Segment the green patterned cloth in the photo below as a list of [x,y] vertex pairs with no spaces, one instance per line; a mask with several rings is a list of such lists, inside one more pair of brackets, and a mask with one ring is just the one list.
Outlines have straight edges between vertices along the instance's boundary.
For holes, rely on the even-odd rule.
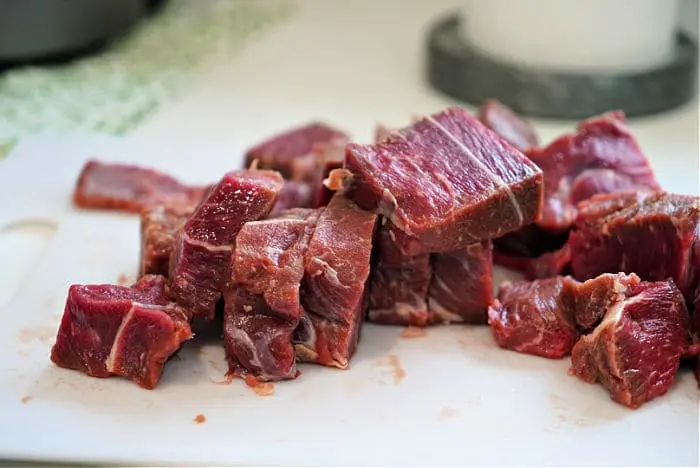
[[151,113],[185,88],[197,67],[214,58],[229,56],[242,46],[249,37],[292,13],[292,4],[282,0],[270,2],[255,0],[170,0],[162,11],[101,54],[59,67],[29,67],[11,70],[0,75],[0,157],[6,154],[21,137],[39,132],[88,131],[124,134],[136,126]]

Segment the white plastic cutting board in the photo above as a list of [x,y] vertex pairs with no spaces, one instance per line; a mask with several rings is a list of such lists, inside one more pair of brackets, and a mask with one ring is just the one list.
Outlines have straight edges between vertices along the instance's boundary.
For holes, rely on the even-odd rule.
[[[401,328],[365,325],[358,353],[347,372],[304,364],[298,380],[276,384],[274,396],[260,397],[238,381],[222,385],[225,365],[221,346],[212,342],[187,346],[168,366],[158,388],[150,392],[119,378],[101,380],[52,366],[48,356],[62,311],[68,284],[130,281],[135,275],[139,244],[138,221],[134,216],[72,210],[69,199],[78,170],[88,157],[98,155],[104,160],[134,161],[160,168],[192,182],[209,182],[240,163],[240,148],[203,148],[194,156],[160,144],[130,144],[110,138],[57,139],[47,137],[23,145],[0,164],[0,247],[8,238],[6,233],[26,229],[33,223],[56,228],[30,268],[10,267],[19,274],[27,273],[1,312],[0,343],[0,457],[82,462],[277,465],[635,465],[698,465],[698,390],[691,373],[684,370],[668,395],[632,412],[612,402],[600,386],[586,384],[567,374],[568,360],[552,361],[497,349],[487,327],[453,326],[429,329],[425,338],[400,338]],[[21,241],[3,261],[6,269],[15,264],[22,253]],[[678,184],[688,187],[695,175],[678,172]],[[199,414],[207,421],[194,422]]]

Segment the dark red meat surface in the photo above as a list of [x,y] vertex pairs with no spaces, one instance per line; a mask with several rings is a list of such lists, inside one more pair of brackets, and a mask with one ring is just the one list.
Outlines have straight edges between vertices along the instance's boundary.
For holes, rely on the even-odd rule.
[[574,295],[571,287],[576,283],[566,277],[556,277],[529,282],[525,281],[507,282],[501,285],[497,299],[492,304],[488,311],[488,321],[497,342],[501,347],[524,353],[555,359],[568,355],[579,337],[574,320]]
[[545,198],[541,219],[536,222],[543,229],[555,232],[567,231],[572,225],[576,216],[576,204],[596,194],[630,190],[654,191],[660,189],[647,160],[627,125],[624,115],[620,112],[610,112],[582,122],[575,133],[564,135],[545,147],[527,152],[530,159],[544,171]]
[[257,159],[258,169],[269,169],[279,171],[287,179],[316,183],[318,172],[316,158],[314,151],[314,145],[332,142],[343,144],[348,141],[348,137],[344,132],[321,123],[313,122],[304,126],[293,128],[264,141],[247,151],[244,159],[247,168]]
[[441,112],[424,118],[401,130],[394,132],[383,142],[372,145],[361,145],[352,143],[347,146],[345,166],[353,174],[347,194],[363,208],[377,211],[389,218],[395,225],[434,252],[447,252],[464,248],[477,241],[500,236],[529,224],[539,216],[542,202],[542,173],[532,162],[461,108],[451,107]]
[[175,236],[177,231],[182,228],[189,217],[192,213],[192,209],[186,208],[169,207],[164,205],[154,205],[141,211],[140,219],[141,225],[141,244],[139,277],[149,274],[156,274],[168,277],[169,261],[175,242]]
[[238,234],[232,259],[231,280],[225,295],[224,338],[227,359],[230,371],[238,375],[253,375],[258,381],[271,381],[296,378],[297,374],[293,341],[293,333],[299,324],[303,310],[300,303],[300,286],[304,273],[304,256],[318,217],[318,212],[309,210],[306,215],[298,209],[298,217],[286,215],[280,218],[246,223]]
[[478,117],[481,122],[517,149],[524,152],[538,146],[538,138],[536,133],[530,124],[525,121],[512,110],[495,99],[490,99],[485,101],[479,110]]
[[378,216],[360,209],[352,202],[340,194],[336,194],[320,216],[306,253],[304,264],[305,272],[302,289],[302,302],[306,315],[296,337],[295,348],[299,359],[346,369],[349,361],[355,351],[359,337],[361,324],[367,310],[368,282],[373,238]]
[[276,202],[284,182],[279,173],[271,171],[247,170],[240,170],[227,173],[215,188],[211,191],[188,220],[181,230],[177,232],[169,267],[169,293],[182,305],[196,315],[204,315],[212,319],[216,302],[221,296],[224,281],[227,277],[234,241],[239,231],[246,222],[253,221],[266,217]]
[[311,184],[307,182],[291,181],[289,180],[284,182],[284,186],[280,192],[276,203],[269,216],[274,216],[286,210],[296,208],[310,208],[313,202],[314,192],[315,187]]
[[490,241],[482,241],[457,251],[434,254],[432,257],[433,273],[428,296],[428,305],[432,322],[439,323],[454,323],[487,324],[487,310],[493,299],[492,268],[492,246]]
[[392,325],[403,325],[424,326],[429,323],[427,296],[432,276],[432,270],[430,254],[426,253],[413,256],[404,255],[397,241],[396,234],[401,232],[384,218],[377,237],[377,257],[372,276],[370,290],[370,300],[368,316],[369,320],[376,323]]
[[169,300],[165,294],[165,277],[150,275],[142,278],[132,287],[109,285],[73,285],[69,289],[65,310],[51,354],[51,360],[58,366],[83,372],[90,376],[104,378],[114,375],[125,377],[148,389],[154,388],[160,379],[166,360],[180,347],[181,343],[191,337],[188,314],[183,308]]
[[522,272],[525,278],[529,280],[541,279],[570,274],[571,253],[568,244],[564,244],[561,248],[548,252],[542,254],[537,257],[528,257],[496,251],[494,244],[493,260],[495,264],[514,270]]
[[660,281],[672,278],[685,297],[689,305],[693,302],[695,290],[700,278],[700,261],[694,260],[693,250],[700,241],[700,203],[698,197],[659,192],[654,194],[630,193],[599,195],[580,205],[575,229],[572,233],[569,242],[571,250],[573,276],[581,280],[594,277],[602,273],[633,272],[646,281]]
[[588,382],[600,382],[609,392],[613,400],[631,408],[636,408],[646,402],[667,392],[674,380],[679,366],[681,357],[687,350],[688,313],[681,293],[670,280],[652,283],[642,282],[631,287],[623,299],[609,305],[601,321],[591,333],[582,337],[572,350],[572,362],[571,373]]
[[209,187],[192,187],[184,185],[172,177],[158,171],[133,165],[114,163],[105,163],[93,160],[86,163],[78,179],[72,199],[77,207],[92,209],[111,209],[137,213],[149,206],[156,204],[162,204],[183,207],[189,206],[193,208],[202,198]]

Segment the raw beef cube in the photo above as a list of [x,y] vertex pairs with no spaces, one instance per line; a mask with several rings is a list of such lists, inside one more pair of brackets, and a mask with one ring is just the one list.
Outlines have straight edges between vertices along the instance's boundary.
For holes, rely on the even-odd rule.
[[[535,268],[529,260],[560,249],[565,243],[576,216],[578,203],[597,194],[624,191],[654,191],[660,189],[648,162],[627,125],[624,115],[620,112],[610,112],[585,121],[580,124],[576,133],[564,135],[546,147],[533,149],[526,153],[544,172],[545,195],[542,218],[533,225],[494,241],[496,263],[509,267],[516,266],[527,274]],[[554,273],[564,273],[565,269]]]
[[574,282],[569,277],[557,277],[530,282],[524,281],[506,282],[501,285],[498,296],[488,311],[488,321],[497,342],[503,348],[553,359],[557,359],[568,355],[579,337],[574,321],[574,310],[572,286]]
[[245,156],[246,167],[250,167],[253,161],[257,161],[258,168],[265,169],[277,170],[287,179],[300,181],[315,182],[317,178],[317,171],[316,158],[313,152],[315,145],[319,143],[338,142],[343,144],[348,141],[348,136],[343,132],[321,123],[312,122],[304,126],[288,130],[257,145],[249,150]]
[[532,281],[507,282],[501,285],[498,298],[489,308],[489,323],[500,346],[517,351],[552,358],[560,358],[570,353],[579,336],[579,331],[587,332],[593,329],[602,319],[607,310],[614,304],[623,300],[630,294],[631,289],[640,283],[640,278],[633,274],[604,274],[582,283],[570,277],[556,277]]
[[695,289],[700,279],[700,262],[693,260],[693,249],[700,241],[700,198],[659,192],[654,194],[627,193],[600,195],[580,204],[576,225],[569,241],[571,251],[573,276],[581,281],[606,272],[615,273],[619,271],[634,272],[646,281],[661,281],[672,278],[685,297],[689,305],[693,303]]
[[473,324],[487,324],[487,310],[493,299],[492,268],[492,243],[488,240],[473,244],[461,250],[433,255],[433,274],[428,297],[428,306],[434,322],[441,323],[463,322]]
[[613,400],[634,409],[648,401],[667,392],[673,382],[680,363],[680,358],[687,350],[688,313],[681,293],[670,280],[652,283],[642,282],[630,288],[624,299],[613,303],[607,308],[602,320],[594,330],[580,339],[573,349],[571,373],[588,382],[600,382],[610,393]]
[[165,294],[165,277],[154,275],[143,276],[133,287],[106,285],[73,285],[69,289],[65,310],[51,354],[51,360],[58,366],[83,372],[90,376],[104,378],[114,375],[125,377],[148,389],[154,388],[160,379],[166,360],[179,349],[181,343],[192,336],[189,324],[189,316],[183,308],[169,300]]
[[193,211],[189,209],[156,205],[143,209],[140,216],[141,226],[141,244],[139,277],[149,274],[155,274],[162,275],[167,277],[169,269],[169,262],[175,241],[176,232],[183,226]]
[[456,107],[451,107],[439,113],[426,117],[401,130],[394,132],[383,142],[372,145],[348,144],[346,151],[345,167],[353,174],[346,194],[362,208],[380,212],[399,228],[434,252],[447,252],[462,249],[475,242],[500,236],[529,224],[539,217],[542,201],[542,173],[537,166],[465,111]]
[[169,292],[174,299],[194,314],[213,318],[215,304],[220,297],[224,282],[227,278],[234,241],[241,227],[248,221],[255,221],[267,216],[276,202],[284,182],[279,173],[271,171],[245,170],[228,172],[219,183],[200,204],[181,230],[177,232],[169,267]]
[[486,126],[512,145],[517,149],[524,152],[538,146],[538,138],[536,133],[530,124],[526,122],[512,110],[495,99],[490,99],[485,101],[479,110],[478,119]]
[[359,337],[361,323],[366,313],[372,244],[377,218],[374,214],[361,210],[353,202],[337,193],[320,216],[304,259],[305,273],[302,289],[302,305],[307,315],[303,321],[297,334],[295,347],[298,359],[344,369],[355,351]]
[[313,210],[306,216],[294,218],[290,216],[246,223],[237,236],[232,260],[230,285],[225,294],[225,305],[224,334],[226,354],[231,373],[243,376],[251,375],[260,381],[271,381],[296,378],[297,374],[293,338],[293,334],[301,319],[300,286],[304,273],[304,257],[319,214]]
[[285,210],[295,208],[308,208],[312,205],[313,189],[311,184],[307,182],[289,181],[285,181],[276,203],[269,216],[274,216]]
[[543,229],[558,232],[567,231],[572,225],[576,215],[576,204],[597,194],[629,190],[656,191],[659,187],[647,160],[627,125],[624,115],[620,112],[611,112],[586,120],[580,124],[576,133],[564,135],[546,147],[529,151],[528,156],[544,171],[545,199],[541,219],[536,222]]
[[190,187],[183,184],[172,177],[154,170],[137,166],[117,163],[104,163],[97,161],[89,161],[83,168],[77,182],[73,197],[74,204],[82,208],[99,209],[112,209],[138,213],[143,209],[154,204],[164,204],[172,206],[193,207],[202,199],[208,187]]
[[427,298],[428,290],[432,276],[432,270],[429,253],[412,256],[404,255],[397,241],[396,233],[401,232],[384,218],[379,233],[377,243],[377,257],[371,280],[368,319],[373,322],[382,324],[424,326],[428,324],[429,320]]

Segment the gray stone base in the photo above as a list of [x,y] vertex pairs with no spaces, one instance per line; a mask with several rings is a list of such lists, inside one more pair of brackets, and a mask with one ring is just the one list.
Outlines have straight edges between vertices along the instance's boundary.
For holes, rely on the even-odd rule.
[[464,42],[460,33],[460,21],[457,14],[452,14],[437,21],[430,30],[427,40],[427,54],[428,80],[434,88],[452,97],[471,104],[480,105],[485,99],[496,98],[520,114],[531,116],[580,119],[614,109],[622,109],[629,117],[653,114],[677,107],[692,99],[696,91],[698,60],[698,47],[688,36],[678,33],[676,53],[672,62],[662,68],[638,73],[614,74],[594,74],[560,73],[523,69],[494,61],[480,54]]

